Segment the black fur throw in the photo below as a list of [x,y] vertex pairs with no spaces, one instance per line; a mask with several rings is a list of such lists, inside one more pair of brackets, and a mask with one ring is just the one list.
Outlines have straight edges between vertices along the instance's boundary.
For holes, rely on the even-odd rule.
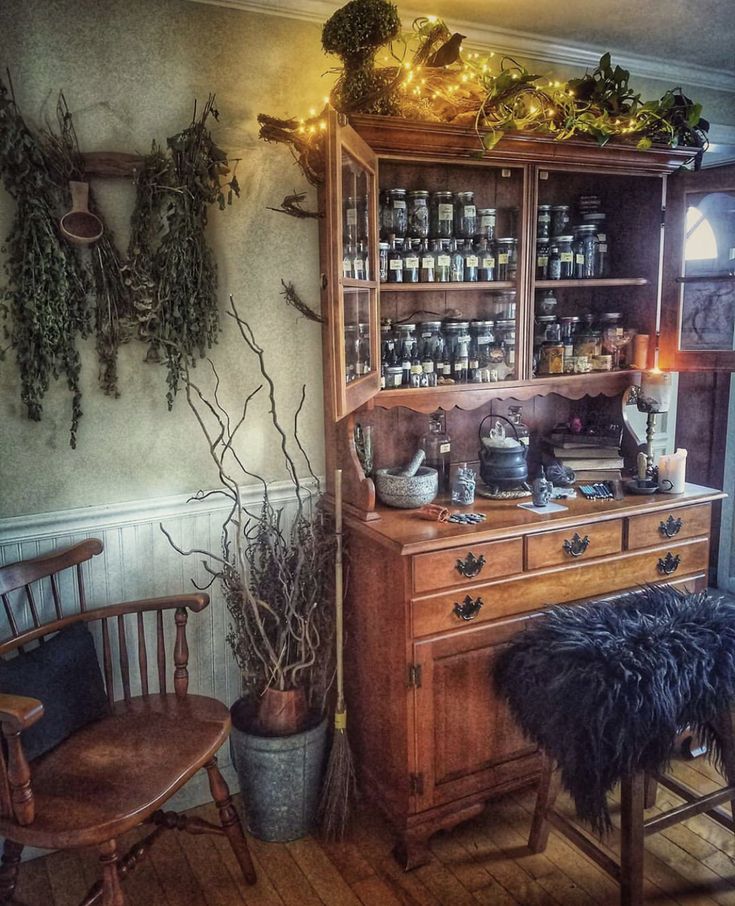
[[687,724],[702,735],[719,761],[719,749],[710,723],[735,695],[735,604],[732,599],[708,597],[706,592],[688,595],[668,586],[653,586],[622,596],[616,601],[553,608],[539,624],[520,634],[501,655],[495,669],[495,683],[524,732],[559,763],[562,784],[575,801],[578,815],[600,832],[612,828],[606,797],[623,775],[636,769],[659,770],[668,762],[676,733]]

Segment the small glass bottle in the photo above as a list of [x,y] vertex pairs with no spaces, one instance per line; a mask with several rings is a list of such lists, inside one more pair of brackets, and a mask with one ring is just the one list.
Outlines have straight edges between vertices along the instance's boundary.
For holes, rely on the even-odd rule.
[[391,236],[391,246],[388,253],[388,283],[403,283],[403,255],[398,243],[397,237]]
[[418,351],[418,344],[414,344],[410,364],[410,369],[409,386],[413,388],[418,388],[421,383],[421,377],[423,373],[422,363]]
[[482,238],[479,243],[478,252],[479,263],[478,268],[478,280],[482,282],[491,282],[495,280],[495,275],[496,261],[494,251],[488,239]]
[[418,249],[414,248],[410,240],[406,243],[407,247],[403,254],[403,283],[418,283],[419,279],[420,265]]
[[357,231],[357,227],[358,215],[356,198],[349,196],[345,200],[344,223],[345,228],[344,233],[345,241],[349,244],[355,244],[358,238]]
[[435,282],[435,264],[436,262],[434,253],[428,249],[426,241],[423,241],[420,253],[420,282],[424,283],[429,282]]
[[536,280],[543,280],[548,279],[550,242],[548,238],[539,237],[536,242]]
[[537,206],[537,238],[549,240],[551,234],[551,210],[552,206],[547,204]]
[[517,239],[510,237],[498,238],[496,242],[497,252],[497,268],[496,273],[498,281],[510,281],[516,279],[517,271]]
[[400,363],[402,371],[402,386],[409,387],[411,382],[411,348],[408,344],[404,342],[401,349]]
[[571,235],[560,235],[555,237],[554,241],[558,249],[559,257],[559,271],[560,275],[558,279],[566,280],[574,278],[574,255],[572,245],[574,237]]
[[390,243],[380,241],[379,246],[379,274],[380,282],[384,283],[388,282],[389,276],[389,261]]
[[430,414],[428,431],[421,439],[420,445],[425,450],[425,465],[437,469],[438,475],[439,493],[449,493],[449,480],[451,449],[451,439],[446,431],[445,414],[440,411]]
[[435,369],[435,359],[432,350],[431,345],[428,341],[424,343],[424,348],[421,362],[422,368],[422,373],[420,386],[431,387],[436,387],[437,377]]
[[366,261],[365,258],[365,251],[362,243],[358,243],[358,245],[354,250],[352,257],[352,270],[354,279],[358,280],[362,280],[366,279],[365,268]]
[[569,213],[570,209],[570,205],[553,205],[551,208],[551,219],[550,226],[552,238],[557,237],[564,233],[564,230],[570,219]]
[[495,240],[496,221],[496,208],[482,208],[478,209],[479,231],[478,235],[482,239],[486,239],[490,244]]
[[450,240],[437,239],[432,242],[432,250],[435,256],[435,282],[442,283],[448,283],[451,279],[451,256],[449,250],[449,244]]
[[530,431],[527,425],[523,422],[522,417],[523,411],[521,405],[516,405],[508,407],[508,416],[509,420],[514,426],[518,440],[524,445],[529,446],[530,442]]
[[554,241],[549,245],[548,266],[548,280],[561,280],[561,259],[558,246]]
[[348,279],[352,279],[354,275],[353,267],[354,263],[354,257],[355,251],[353,246],[349,244],[344,246],[343,255],[342,273],[344,278]]
[[464,282],[464,268],[465,264],[463,251],[459,246],[458,240],[452,240],[450,247],[451,266],[450,275],[451,282]]
[[477,282],[478,278],[479,258],[472,244],[471,240],[466,240],[464,250],[464,282]]

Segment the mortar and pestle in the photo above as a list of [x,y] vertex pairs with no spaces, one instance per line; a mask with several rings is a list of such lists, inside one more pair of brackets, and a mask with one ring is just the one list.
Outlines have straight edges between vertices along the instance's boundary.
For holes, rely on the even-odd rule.
[[87,182],[69,181],[72,204],[70,211],[63,215],[60,221],[60,229],[63,236],[70,242],[79,246],[86,246],[98,240],[102,235],[104,227],[102,221],[88,209],[89,187]]
[[438,473],[436,469],[422,465],[426,452],[421,448],[406,466],[400,467],[378,469],[375,474],[376,493],[382,503],[397,508],[418,508],[433,501],[438,492]]

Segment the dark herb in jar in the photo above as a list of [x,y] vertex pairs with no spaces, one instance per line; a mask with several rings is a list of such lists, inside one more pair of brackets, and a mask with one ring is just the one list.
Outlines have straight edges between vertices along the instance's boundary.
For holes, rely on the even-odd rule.
[[435,240],[432,244],[433,251],[435,256],[435,282],[444,283],[450,282],[451,278],[451,256],[449,250],[449,240]]
[[454,211],[455,213],[455,236],[466,240],[473,239],[477,232],[477,210],[474,201],[474,192],[458,192]]
[[388,282],[389,276],[389,259],[390,245],[386,242],[379,242],[379,278],[381,283]]
[[464,255],[464,282],[478,282],[479,259],[477,254],[472,245],[471,241],[468,240],[465,244]]
[[486,240],[491,244],[495,238],[496,220],[496,209],[492,208],[484,208],[478,209],[479,227],[479,237]]
[[550,246],[548,238],[538,238],[536,246],[536,279],[541,280],[548,279],[548,273],[549,251]]
[[389,189],[390,204],[392,211],[392,226],[394,235],[398,238],[403,238],[406,236],[408,227],[407,214],[406,189],[399,188]]
[[404,251],[403,258],[403,283],[419,283],[420,267],[419,250],[413,247],[412,243],[408,242],[408,248]]
[[451,239],[454,235],[454,196],[452,192],[440,191],[432,194],[431,198],[430,221],[432,238],[440,239]]
[[542,239],[549,239],[551,234],[551,205],[544,204],[546,205],[539,205],[537,209],[537,238]]
[[388,253],[388,283],[403,283],[403,255],[397,239],[393,238],[390,249]]
[[478,254],[479,261],[478,270],[478,280],[484,282],[491,282],[495,280],[496,262],[494,251],[488,240],[484,239],[479,243]]
[[408,195],[408,233],[411,238],[427,239],[429,235],[429,214],[428,201],[429,193],[425,190],[413,190]]
[[435,257],[433,252],[426,247],[426,243],[423,243],[420,253],[420,282],[435,282]]

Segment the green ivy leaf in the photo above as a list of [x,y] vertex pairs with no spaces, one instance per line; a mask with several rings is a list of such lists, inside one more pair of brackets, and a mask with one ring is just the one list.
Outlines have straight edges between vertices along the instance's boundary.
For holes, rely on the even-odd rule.
[[652,140],[648,137],[643,136],[638,142],[636,147],[640,150],[648,150],[652,145]]

